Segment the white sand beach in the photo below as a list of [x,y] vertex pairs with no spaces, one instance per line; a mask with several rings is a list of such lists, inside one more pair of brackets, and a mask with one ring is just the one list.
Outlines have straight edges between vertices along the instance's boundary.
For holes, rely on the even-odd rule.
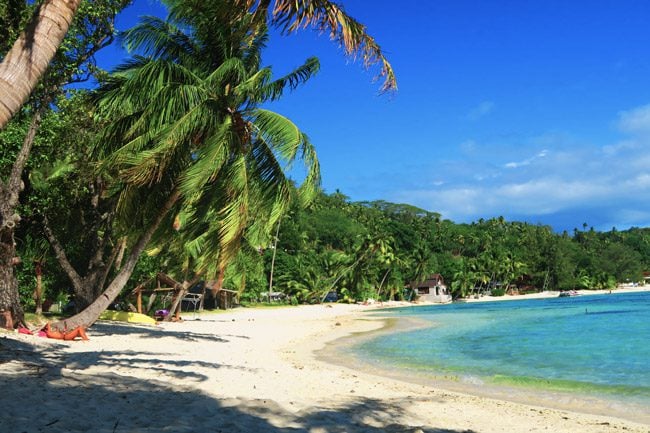
[[0,333],[0,432],[292,432],[326,433],[359,432],[425,432],[429,433],[506,432],[650,432],[650,425],[609,417],[552,409],[448,391],[426,385],[409,383],[321,361],[315,353],[329,343],[350,334],[380,328],[384,322],[365,313],[376,307],[338,304],[266,309],[236,309],[225,313],[203,314],[195,321],[190,313],[182,323],[167,323],[157,326],[137,326],[101,321],[89,330],[90,342],[60,342],[13,333]]
[[[529,299],[538,299],[551,298],[559,296],[560,291],[544,291],[542,292],[520,295],[488,296],[482,296],[475,298],[467,298],[464,302],[480,302],[501,301],[505,301]],[[650,291],[650,286],[642,286],[622,285],[613,290],[606,289],[592,290],[577,290],[576,292],[580,295],[601,295],[627,293],[642,292]]]

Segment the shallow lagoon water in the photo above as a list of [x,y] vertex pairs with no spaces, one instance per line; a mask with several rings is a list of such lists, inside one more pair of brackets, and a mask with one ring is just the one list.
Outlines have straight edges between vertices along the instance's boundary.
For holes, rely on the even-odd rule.
[[452,376],[466,382],[476,381],[483,383],[549,390],[601,397],[650,407],[650,292],[526,300],[518,301],[457,304],[396,309],[382,316],[423,320],[432,325],[414,330],[380,334],[373,338],[365,339],[351,348],[356,356],[384,368],[435,376]]

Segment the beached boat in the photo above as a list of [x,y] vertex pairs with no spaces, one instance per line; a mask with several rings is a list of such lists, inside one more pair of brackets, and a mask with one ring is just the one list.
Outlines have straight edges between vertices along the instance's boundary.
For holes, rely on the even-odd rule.
[[132,323],[143,324],[147,324],[154,325],[157,323],[155,319],[151,317],[144,314],[137,313],[124,311],[120,311],[106,310],[101,314],[99,318],[100,320],[117,321]]
[[559,297],[573,297],[578,296],[581,294],[574,290],[569,290],[571,291],[562,291],[559,293]]

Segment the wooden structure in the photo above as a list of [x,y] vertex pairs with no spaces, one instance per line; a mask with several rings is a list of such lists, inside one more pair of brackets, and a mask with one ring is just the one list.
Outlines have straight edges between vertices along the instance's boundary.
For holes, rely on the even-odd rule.
[[[153,288],[148,287],[155,279],[151,279],[133,289],[131,293],[136,297],[136,305],[134,309],[137,313],[149,314],[157,297],[163,295],[163,305],[170,305],[169,312],[169,317],[175,316],[176,319],[180,319],[180,315],[182,304],[190,305],[194,312],[203,310],[204,302],[206,298],[211,293],[206,293],[206,286],[204,285],[201,293],[190,293],[189,289],[195,286],[197,281],[188,281],[181,283],[163,273],[158,273],[155,278],[156,286]],[[227,309],[239,304],[238,303],[238,292],[226,289],[218,289],[214,295],[214,308]],[[143,305],[143,294],[150,294],[146,307]]]
[[215,306],[221,309],[226,309],[233,308],[233,306],[238,304],[238,292],[236,291],[225,289],[221,289],[216,292],[215,299]]
[[[180,320],[181,302],[187,292],[191,282],[179,283],[169,276],[163,273],[158,273],[155,278],[156,284],[156,288],[147,288],[147,285],[151,283],[151,279],[133,289],[131,293],[136,296],[136,312],[143,314],[148,314],[151,310],[156,299],[159,294],[164,294],[163,304],[170,303],[169,320],[173,315],[176,320]],[[150,294],[146,309],[143,309],[143,294]],[[163,284],[172,287],[162,287]]]

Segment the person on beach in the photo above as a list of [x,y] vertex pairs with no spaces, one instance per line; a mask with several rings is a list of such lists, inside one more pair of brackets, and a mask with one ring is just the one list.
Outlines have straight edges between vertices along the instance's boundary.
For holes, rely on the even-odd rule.
[[50,323],[48,322],[43,329],[43,330],[48,338],[70,341],[74,340],[78,337],[85,341],[89,340],[86,334],[84,329],[80,326],[72,330],[63,332],[51,329]]

